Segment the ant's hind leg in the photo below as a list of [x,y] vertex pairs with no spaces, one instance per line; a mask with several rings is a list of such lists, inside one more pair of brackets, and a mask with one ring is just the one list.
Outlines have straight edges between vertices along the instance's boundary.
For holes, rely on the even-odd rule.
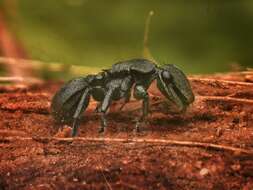
[[90,95],[89,91],[91,90],[87,88],[82,95],[77,107],[75,113],[73,117],[72,132],[72,137],[76,136],[79,125],[80,116],[87,107],[89,103]]
[[78,122],[81,122],[77,119],[74,119],[72,126],[72,130],[71,135],[73,137],[77,135],[77,131],[80,123]]

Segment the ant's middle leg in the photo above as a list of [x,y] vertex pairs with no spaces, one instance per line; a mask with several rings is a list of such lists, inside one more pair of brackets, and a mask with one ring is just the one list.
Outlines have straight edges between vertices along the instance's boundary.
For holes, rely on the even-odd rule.
[[122,92],[126,94],[125,96],[124,94],[124,101],[120,108],[119,107],[120,112],[130,100],[131,96],[131,91],[127,92],[128,93]]
[[103,133],[105,130],[105,129],[107,126],[106,113],[111,103],[114,90],[115,89],[111,88],[106,92],[105,96],[98,109],[98,112],[101,113],[101,122],[99,130],[99,133]]
[[142,111],[142,115],[137,121],[135,127],[135,131],[138,132],[140,131],[139,126],[145,121],[147,114],[148,116],[149,108],[149,96],[145,88],[141,85],[136,85],[134,89],[134,97],[139,100],[141,99],[143,100]]
[[121,93],[121,97],[125,98],[124,99],[124,101],[121,107],[120,106],[120,110],[122,110],[126,104],[130,101],[131,95],[131,88],[133,85],[133,80],[131,76],[127,76],[129,77],[124,78],[121,84],[120,91]]

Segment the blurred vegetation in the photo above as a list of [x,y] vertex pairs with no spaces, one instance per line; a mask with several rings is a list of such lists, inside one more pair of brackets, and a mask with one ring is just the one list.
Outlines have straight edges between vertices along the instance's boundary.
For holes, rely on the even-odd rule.
[[22,42],[30,57],[36,59],[48,62],[60,62],[65,64],[82,65],[92,67],[105,68],[120,60],[142,56],[143,46],[143,37],[145,20],[150,10],[155,11],[150,25],[149,38],[149,48],[155,60],[159,62],[176,64],[188,73],[207,73],[229,71],[232,64],[238,64],[244,67],[253,67],[253,58],[252,54],[253,46],[253,1],[247,0],[158,0],[154,1],[140,0],[104,0],[45,0],[41,1],[29,0],[15,1],[16,14],[12,15],[7,15],[11,28]]

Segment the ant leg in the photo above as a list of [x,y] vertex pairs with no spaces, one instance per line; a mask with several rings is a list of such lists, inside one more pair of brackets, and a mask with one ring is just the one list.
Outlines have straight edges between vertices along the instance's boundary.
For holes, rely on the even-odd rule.
[[128,77],[127,77],[122,81],[120,89],[121,92],[121,96],[124,97],[124,101],[121,107],[120,106],[120,110],[122,110],[126,104],[130,101],[131,95],[131,88],[133,84],[133,81],[131,76],[130,76]]
[[139,100],[141,99],[143,100],[142,111],[142,115],[137,121],[135,127],[135,131],[138,132],[140,131],[139,127],[141,123],[142,124],[145,120],[147,115],[148,115],[149,109],[149,96],[146,90],[143,86],[139,85],[136,85],[134,91],[134,97]]
[[123,103],[119,109],[121,111],[124,107],[130,100],[131,96],[131,95],[130,91],[129,93],[126,94],[128,95],[126,95]]
[[77,107],[75,113],[73,117],[72,132],[72,137],[76,136],[79,125],[79,121],[81,113],[87,108],[89,102],[90,96],[89,92],[90,90],[91,89],[87,88],[82,95]]
[[104,132],[106,127],[107,127],[107,123],[106,119],[105,114],[103,111],[101,114],[101,124],[99,129],[99,133],[103,133]]
[[99,113],[99,110],[101,106],[101,103],[98,103],[94,111],[95,113]]
[[114,89],[113,90],[112,88],[108,90],[105,95],[103,102],[102,101],[101,105],[99,109],[100,114],[101,112],[101,123],[99,131],[99,133],[103,133],[104,132],[106,127],[107,127],[106,114],[107,111],[109,107],[111,102]]

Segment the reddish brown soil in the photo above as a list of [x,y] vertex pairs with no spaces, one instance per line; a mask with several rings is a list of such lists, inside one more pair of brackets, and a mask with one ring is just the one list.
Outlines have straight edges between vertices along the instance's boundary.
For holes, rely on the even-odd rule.
[[[160,103],[163,99],[153,86],[150,91],[151,97],[151,113],[148,118],[148,123],[142,127],[142,132],[137,135],[132,132],[135,119],[139,114],[140,102],[131,101],[122,111],[118,111],[119,104],[115,103],[108,117],[108,127],[104,136],[98,135],[99,117],[93,111],[95,103],[91,102],[89,109],[85,111],[85,116],[80,128],[78,138],[63,138],[69,136],[70,128],[58,129],[62,127],[55,123],[49,112],[50,100],[53,94],[59,87],[60,83],[48,83],[27,88],[7,87],[0,87],[0,189],[150,189],[190,189],[194,190],[211,189],[238,189],[249,190],[253,189],[253,84],[240,77],[230,77],[228,82],[226,78],[212,76],[212,79],[193,77],[191,81],[196,97],[194,104],[183,114],[170,114]],[[169,143],[173,140],[184,142],[184,145]],[[194,142],[206,143],[205,146],[195,146]],[[219,148],[212,147],[209,143],[223,146]],[[141,142],[142,139],[148,139],[148,142]],[[242,151],[232,150],[239,147]]]

